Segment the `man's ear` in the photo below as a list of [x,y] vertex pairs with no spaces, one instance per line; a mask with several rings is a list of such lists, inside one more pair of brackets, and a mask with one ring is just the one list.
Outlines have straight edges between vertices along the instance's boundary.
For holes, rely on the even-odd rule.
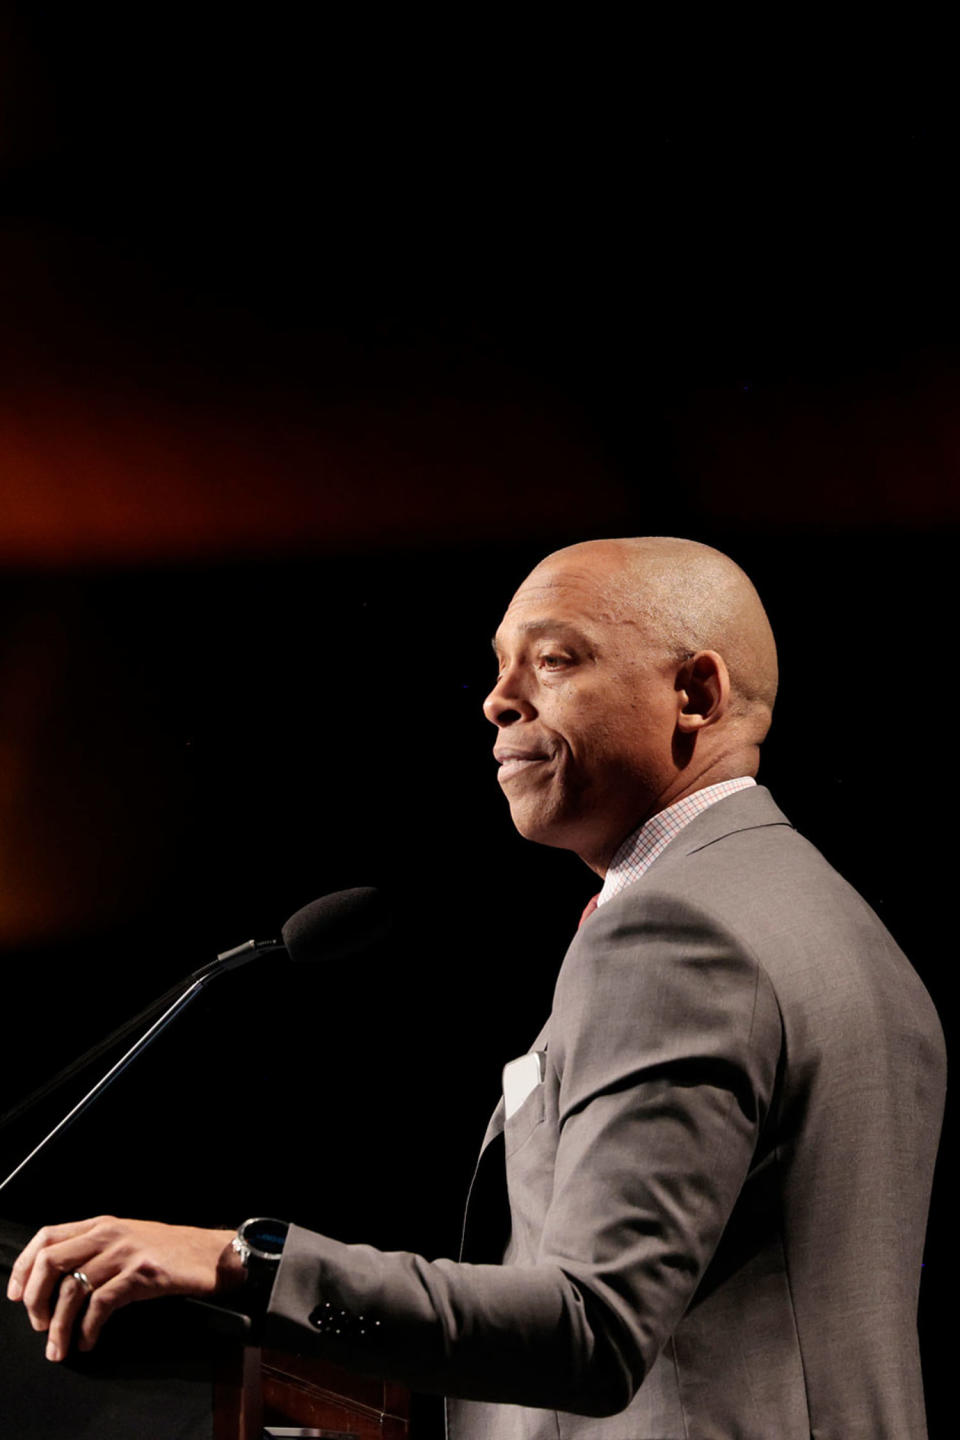
[[717,651],[699,651],[685,661],[677,673],[676,686],[678,701],[677,728],[681,733],[692,734],[706,726],[716,723],[726,712],[730,698],[730,677],[725,661]]

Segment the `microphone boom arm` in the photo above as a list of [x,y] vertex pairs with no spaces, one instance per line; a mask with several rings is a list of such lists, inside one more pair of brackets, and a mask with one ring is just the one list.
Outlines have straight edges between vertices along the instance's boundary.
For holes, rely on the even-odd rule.
[[242,945],[221,953],[215,960],[193,974],[187,987],[59,1122],[18,1164],[0,1184],[0,1193],[58,1135],[62,1133],[99,1098],[110,1085],[196,997],[214,978],[265,954],[286,948],[277,940],[260,941],[249,940]]

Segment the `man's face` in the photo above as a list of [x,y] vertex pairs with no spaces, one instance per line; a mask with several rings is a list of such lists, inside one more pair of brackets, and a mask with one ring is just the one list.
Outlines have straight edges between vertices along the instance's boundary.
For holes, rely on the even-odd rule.
[[514,596],[494,641],[501,674],[483,709],[499,730],[494,752],[500,763],[499,777],[518,831],[531,840],[573,850],[601,874],[622,840],[650,814],[670,801],[664,796],[676,772],[671,753],[678,705],[675,662],[656,650],[627,606],[618,603],[610,584],[616,562],[591,549],[588,555],[563,553],[540,564]]

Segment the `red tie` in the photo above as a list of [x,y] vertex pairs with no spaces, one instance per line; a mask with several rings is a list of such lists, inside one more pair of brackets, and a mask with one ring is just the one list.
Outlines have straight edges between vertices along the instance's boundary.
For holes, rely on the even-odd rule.
[[599,893],[590,898],[585,907],[578,923],[578,930],[589,917],[596,909],[598,905]]

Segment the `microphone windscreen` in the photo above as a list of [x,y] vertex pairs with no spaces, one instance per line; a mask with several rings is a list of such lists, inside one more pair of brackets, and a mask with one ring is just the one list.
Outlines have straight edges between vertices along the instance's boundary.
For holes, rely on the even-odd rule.
[[295,913],[282,927],[282,940],[291,958],[296,962],[337,961],[366,948],[385,936],[389,928],[390,917],[385,903],[379,891],[371,887],[359,887],[334,893],[318,898]]

